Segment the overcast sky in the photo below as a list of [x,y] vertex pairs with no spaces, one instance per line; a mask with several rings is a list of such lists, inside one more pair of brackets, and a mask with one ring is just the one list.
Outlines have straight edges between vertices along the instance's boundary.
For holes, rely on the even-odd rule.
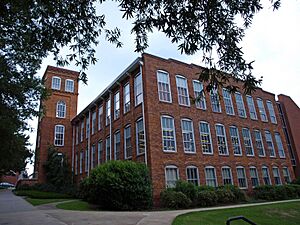
[[[246,35],[242,44],[246,60],[249,61],[255,60],[253,73],[258,77],[263,76],[263,82],[261,87],[265,90],[276,94],[285,94],[291,96],[294,101],[300,106],[300,93],[299,89],[300,79],[300,31],[299,27],[300,17],[300,0],[282,0],[282,5],[278,11],[273,11],[268,0],[262,1],[265,8],[258,13],[254,18],[251,28],[246,31]],[[96,9],[106,15],[106,21],[109,28],[119,27],[122,32],[121,42],[125,45],[121,48],[117,48],[107,42],[103,38],[96,50],[96,54],[98,61],[95,65],[91,66],[87,72],[88,76],[88,86],[80,83],[78,105],[78,113],[82,110],[107,86],[135,59],[141,55],[134,52],[134,36],[129,33],[132,27],[132,21],[121,20],[122,13],[118,11],[116,2],[106,2]],[[171,43],[162,33],[156,32],[149,35],[149,47],[145,52],[165,58],[173,58],[188,63],[193,63],[205,66],[202,62],[202,58],[200,53],[192,56],[183,55],[177,50],[177,46]],[[43,63],[38,75],[42,77],[47,65],[57,66],[50,56]],[[35,131],[31,135],[32,149],[35,149],[37,119],[31,123]],[[80,70],[71,65],[67,69]],[[32,171],[32,167],[28,165],[27,167]]]

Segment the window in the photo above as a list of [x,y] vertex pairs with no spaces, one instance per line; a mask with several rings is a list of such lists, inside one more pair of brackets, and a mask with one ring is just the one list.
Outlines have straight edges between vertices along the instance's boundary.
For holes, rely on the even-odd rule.
[[79,169],[80,171],[79,170],[80,174],[82,174],[82,170],[83,160],[83,151],[81,151],[80,154]]
[[55,130],[54,141],[54,145],[57,146],[64,146],[64,135],[65,127],[62,125],[55,125]]
[[130,85],[128,82],[124,87],[124,113],[126,113],[130,111]]
[[76,132],[75,130],[76,134],[75,133],[76,136],[76,145],[78,145],[79,141],[79,125],[76,125]]
[[242,151],[240,143],[239,135],[238,130],[238,128],[234,126],[230,126],[229,129],[230,134],[231,138],[232,145],[233,147],[233,151],[234,155],[242,155]]
[[254,102],[252,96],[247,95],[246,97],[247,103],[249,110],[250,118],[254,120],[257,120],[257,116],[255,107]]
[[267,102],[266,102],[270,117],[271,123],[276,124],[277,124],[277,122],[274,109],[272,102],[268,100]]
[[194,184],[195,186],[199,186],[199,179],[198,168],[194,166],[189,166],[186,168],[186,172],[187,182]]
[[111,156],[110,141],[110,137],[109,135],[106,139],[106,161],[110,161],[111,160]]
[[57,102],[56,111],[56,117],[59,118],[65,118],[66,116],[66,103],[63,101],[59,101]]
[[111,102],[109,98],[106,102],[106,125],[107,127],[110,123],[111,117]]
[[193,80],[194,95],[196,99],[196,100],[195,104],[197,108],[201,109],[206,110],[206,102],[203,88],[203,84],[199,81],[197,80]]
[[212,140],[211,138],[210,127],[208,123],[203,121],[201,121],[199,127],[200,135],[200,139],[203,153],[206,154],[213,154]]
[[231,93],[229,92],[230,91],[224,88],[223,91],[223,98],[225,106],[225,110],[228,115],[234,115],[234,113],[235,115],[233,106],[232,102]]
[[96,133],[95,132],[96,128],[95,129],[96,125],[96,112],[95,110],[92,114],[92,135]]
[[265,109],[264,104],[261,98],[260,100],[258,97],[257,101],[258,109],[259,109],[260,117],[262,121],[267,122],[268,120],[267,118]]
[[246,113],[244,104],[242,95],[238,92],[236,92],[235,95],[236,103],[237,105],[238,115],[243,118],[246,118]]
[[52,89],[59,90],[60,90],[61,80],[61,78],[54,76],[52,78]]
[[276,156],[275,153],[274,147],[271,134],[269,131],[265,131],[265,135],[267,146],[267,147],[270,157],[274,157]]
[[180,105],[189,106],[190,106],[189,94],[188,89],[187,79],[185,77],[177,75],[176,77],[176,81],[178,96],[178,101]]
[[254,130],[254,132],[255,142],[258,153],[259,156],[263,157],[265,156],[265,152],[261,133],[259,130]]
[[141,73],[140,73],[135,77],[134,81],[134,85],[135,101],[135,106],[136,106],[143,102],[143,95],[142,78]]
[[120,158],[121,148],[120,131],[116,131],[118,132],[115,132],[114,137],[114,146],[115,160],[120,160],[121,156]]
[[206,168],[205,166],[205,173],[206,185],[209,186],[213,187],[217,187],[217,181],[215,168],[211,166],[207,166]]
[[259,182],[258,175],[256,167],[250,167],[250,175],[252,186],[252,187],[256,187],[259,186]]
[[247,128],[242,128],[242,133],[244,141],[246,155],[249,156],[254,156],[254,152],[251,138],[250,130]]
[[114,119],[118,119],[120,116],[120,94],[118,91],[114,96]]
[[98,164],[102,164],[104,162],[103,157],[103,142],[100,140],[98,143]]
[[291,179],[289,171],[287,167],[283,167],[283,176],[286,183],[290,183],[291,181]]
[[101,105],[100,107],[99,105],[98,112],[98,130],[102,129],[103,117],[103,105]]
[[174,124],[174,120],[172,117],[168,116],[162,116],[161,119],[162,133],[162,137],[163,151],[168,151],[175,152],[176,150],[175,130]]
[[143,154],[145,151],[145,136],[144,131],[143,118],[139,118],[141,119],[137,120],[136,125],[136,138],[137,152],[138,156],[140,154]]
[[91,169],[93,169],[96,165],[96,148],[95,144],[91,146],[91,153],[92,151],[91,158]]
[[90,134],[90,118],[88,115],[86,118],[86,138],[88,138]]
[[80,142],[84,141],[83,140],[84,134],[84,119],[81,123],[80,137]]
[[275,185],[281,185],[282,184],[280,176],[278,167],[273,167],[273,174],[275,182]]
[[278,153],[280,158],[285,158],[285,154],[283,146],[281,139],[280,134],[276,132],[275,135],[275,139],[278,149]]
[[70,79],[66,79],[65,84],[65,91],[68,92],[72,92],[73,94],[74,90],[74,81]]
[[132,153],[131,138],[131,126],[129,125],[125,127],[124,132],[124,143],[125,155],[125,159],[132,157]]
[[262,168],[262,173],[264,184],[265,185],[271,185],[271,179],[270,181],[269,171],[267,167],[265,166],[263,167]]
[[182,119],[181,122],[182,130],[183,142],[184,152],[189,153],[195,153],[196,149],[195,151],[194,133],[193,128],[193,123],[191,120],[187,119]]
[[172,102],[171,96],[170,85],[169,74],[167,72],[161,71],[157,71],[157,76],[158,88],[159,100],[165,102]]
[[176,166],[166,166],[165,171],[166,186],[167,188],[171,188],[175,187],[176,183],[179,178],[178,169]]
[[222,112],[220,103],[219,99],[218,90],[216,89],[212,89],[210,92],[210,97],[212,109],[213,112],[221,112],[221,110]]
[[86,149],[85,154],[85,172],[88,172],[89,166],[89,153],[88,149]]
[[226,137],[225,128],[222,124],[217,124],[215,125],[216,131],[217,140],[218,150],[220,155],[228,155],[228,150]]
[[79,174],[78,173],[78,153],[76,153],[75,156],[75,175]]
[[237,172],[238,184],[239,188],[243,189],[247,188],[247,181],[244,167],[239,166],[238,168],[237,166]]
[[231,168],[227,166],[223,166],[225,167],[222,167],[222,173],[223,185],[232,185],[233,183],[232,177]]

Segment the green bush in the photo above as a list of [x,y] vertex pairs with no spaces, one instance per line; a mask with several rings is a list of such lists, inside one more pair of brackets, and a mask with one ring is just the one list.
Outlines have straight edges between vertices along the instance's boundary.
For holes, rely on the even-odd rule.
[[16,190],[15,193],[16,195],[21,196],[26,196],[31,198],[42,199],[58,199],[71,198],[71,196],[65,194],[50,192],[46,192],[34,190]]
[[185,194],[189,199],[193,201],[196,197],[197,193],[197,188],[194,184],[181,180],[180,180],[176,182],[176,185],[174,189],[177,192],[181,192]]
[[130,161],[111,161],[97,167],[91,171],[90,177],[86,178],[80,186],[79,192],[82,197],[92,203],[98,204],[101,208],[112,210],[137,210],[150,208],[152,204],[152,193],[150,177],[147,167],[143,164]]
[[256,199],[271,200],[281,200],[295,198],[299,198],[300,196],[300,185],[293,185],[287,184],[289,185],[274,186],[268,185],[256,187],[254,190],[254,195]]
[[226,185],[218,188],[223,188],[227,190],[230,190],[231,192],[234,196],[234,198],[232,202],[245,202],[246,200],[247,195],[246,194],[244,191],[237,187],[232,185]]
[[174,189],[167,189],[163,191],[162,191],[160,195],[160,202],[162,207],[173,209],[182,209],[190,207],[192,202],[191,201],[184,193],[175,191]]
[[223,187],[218,187],[215,192],[216,192],[217,198],[217,202],[223,204],[227,203],[231,203],[235,202],[235,196],[231,190]]
[[195,205],[198,206],[202,207],[203,206],[213,206],[217,204],[218,198],[218,197],[215,190],[204,190],[198,189],[195,201]]

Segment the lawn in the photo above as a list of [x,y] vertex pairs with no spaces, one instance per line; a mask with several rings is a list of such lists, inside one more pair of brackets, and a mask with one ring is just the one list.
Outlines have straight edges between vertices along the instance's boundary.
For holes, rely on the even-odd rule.
[[30,198],[26,198],[26,202],[27,201],[33,205],[34,206],[36,206],[44,204],[52,203],[56,202],[60,202],[70,200],[68,199],[40,199]]
[[90,204],[84,201],[80,200],[76,200],[72,201],[63,203],[59,203],[56,207],[60,209],[71,210],[88,211],[95,210],[95,207],[90,205]]
[[[300,225],[300,201],[298,202],[282,203],[266,205],[258,206],[245,207],[241,208],[229,209],[215,210],[211,211],[195,212],[189,213],[176,217],[172,224],[173,225],[219,225],[226,224],[226,220],[231,217],[242,215],[256,223],[260,225]],[[238,225],[247,224],[247,223],[239,221],[235,221],[230,223],[233,225]]]

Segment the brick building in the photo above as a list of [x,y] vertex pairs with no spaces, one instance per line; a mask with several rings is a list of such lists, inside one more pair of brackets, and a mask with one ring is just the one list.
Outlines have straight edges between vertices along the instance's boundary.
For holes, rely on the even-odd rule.
[[[39,181],[43,181],[44,177],[41,165],[46,159],[46,146],[53,143],[72,160],[72,169],[76,182],[87,176],[91,169],[97,165],[109,160],[132,160],[145,163],[149,168],[153,183],[154,201],[157,202],[160,192],[167,186],[173,186],[177,179],[183,179],[196,184],[216,186],[226,184],[233,184],[243,189],[251,189],[255,186],[262,184],[274,184],[278,185],[291,181],[295,177],[281,118],[277,107],[274,94],[259,89],[250,96],[239,93],[232,94],[224,89],[204,95],[197,104],[192,103],[190,96],[197,97],[205,85],[197,81],[199,71],[203,68],[193,64],[188,64],[171,59],[165,59],[144,53],[128,67],[101,93],[83,110],[76,116],[78,88],[77,79],[78,73],[49,66],[45,73],[46,85],[53,88],[52,96],[42,104],[49,110],[39,122],[38,149],[39,163],[37,167]],[[73,92],[65,91],[67,86],[62,84],[68,79],[73,81]],[[58,107],[60,101],[65,101],[65,107]],[[61,80],[61,88],[58,88],[58,76]]]

